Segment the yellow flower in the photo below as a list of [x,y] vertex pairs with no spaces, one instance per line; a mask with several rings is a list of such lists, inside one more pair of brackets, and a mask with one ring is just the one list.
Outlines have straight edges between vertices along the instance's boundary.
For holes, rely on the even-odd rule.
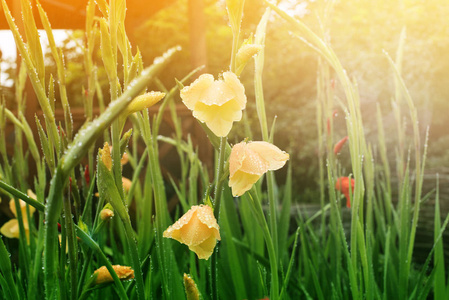
[[269,170],[276,170],[282,168],[289,158],[289,154],[281,150],[277,147],[267,142],[260,142],[242,142],[233,146],[229,159],[230,163],[230,172],[229,185],[232,189],[232,193],[234,197],[242,195],[251,188],[253,184],[257,182],[260,177]]
[[216,135],[220,137],[227,136],[231,129],[234,121],[240,121],[242,117],[242,111],[246,106],[247,99],[245,93],[244,87],[234,73],[226,71],[223,75],[223,80],[214,80],[213,75],[207,74],[202,75],[189,86],[184,87],[180,93],[182,100],[187,107],[193,111],[193,116],[207,125],[210,130]]
[[[17,218],[17,213],[15,204],[14,199],[11,199],[9,203],[10,209],[16,218],[10,220],[3,225],[0,229],[1,234],[9,238],[19,238],[19,224]],[[22,216],[23,223],[27,239],[29,239],[29,224],[26,209],[27,204],[23,200],[19,200]],[[28,196],[36,200],[36,195],[30,190],[27,191]],[[30,217],[35,212],[35,208],[33,206],[29,206]]]
[[[120,280],[129,280],[134,278],[134,270],[132,270],[130,266],[113,265],[112,267]],[[102,266],[93,273],[97,275],[95,283],[98,284],[113,282],[113,279],[110,273],[106,267],[107,266]]]
[[207,260],[211,255],[218,239],[220,240],[219,226],[214,216],[212,208],[206,205],[200,205],[198,206],[192,206],[190,210],[185,213],[181,218],[167,229],[163,234],[164,237],[175,239],[181,243],[186,244],[189,248],[189,249],[197,254],[198,258]]

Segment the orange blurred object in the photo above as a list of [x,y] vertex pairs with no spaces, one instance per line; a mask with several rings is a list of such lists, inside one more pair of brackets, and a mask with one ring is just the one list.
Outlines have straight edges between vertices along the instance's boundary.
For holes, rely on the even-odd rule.
[[333,149],[335,155],[339,154],[342,148],[348,139],[348,136],[343,137],[340,141],[335,144],[334,149],[334,151]]
[[[350,194],[349,194],[351,189],[352,192],[354,189],[355,180],[351,178],[350,180],[349,177],[339,177],[335,185],[335,189],[339,191],[343,194],[344,194],[347,200],[346,205],[349,209],[351,207]],[[351,187],[350,185],[349,183],[351,183]]]

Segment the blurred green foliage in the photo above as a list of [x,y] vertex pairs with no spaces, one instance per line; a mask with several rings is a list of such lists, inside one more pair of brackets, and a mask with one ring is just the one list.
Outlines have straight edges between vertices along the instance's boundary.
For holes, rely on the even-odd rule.
[[[372,143],[376,144],[376,103],[380,103],[385,120],[387,147],[393,160],[396,140],[396,126],[391,108],[391,100],[394,96],[393,75],[383,51],[394,57],[402,28],[406,29],[407,37],[405,42],[402,75],[418,109],[422,134],[430,126],[429,156],[428,165],[430,169],[449,167],[449,142],[448,133],[449,91],[447,84],[449,77],[449,62],[447,55],[449,48],[449,2],[436,0],[420,1],[407,0],[397,1],[382,0],[318,1],[297,1],[280,0],[280,7],[295,15],[331,44],[349,74],[358,84],[366,133]],[[316,202],[318,198],[317,178],[318,174],[316,106],[317,54],[306,44],[289,33],[283,20],[273,13],[269,22],[265,49],[266,61],[264,69],[264,89],[269,125],[277,115],[275,141],[276,145],[290,153],[293,166],[293,176],[296,200],[303,202]],[[140,50],[144,61],[148,65],[166,49],[175,45],[181,45],[184,50],[161,76],[161,80],[168,88],[174,85],[173,78],[179,78],[193,69],[190,59],[188,0],[178,0],[140,24],[133,23],[134,28],[128,28],[130,43]],[[207,72],[216,76],[229,68],[232,37],[225,9],[225,1],[204,0],[205,28],[207,44]],[[82,55],[75,42],[85,37],[83,31],[72,31],[65,43],[65,54],[67,66],[67,84],[72,106],[82,106],[84,96],[79,94],[80,85],[86,86]],[[246,87],[248,100],[247,115],[255,139],[261,139],[254,103],[253,74],[254,64],[250,62],[240,77]],[[241,39],[247,38],[253,33],[265,9],[263,0],[246,0],[245,5]],[[338,141],[346,135],[344,115],[341,111],[334,122],[334,140]],[[98,77],[103,84],[103,94],[108,94],[107,77],[103,69],[98,48],[97,54]],[[229,140],[234,143],[244,138],[242,121],[234,127]],[[349,157],[347,145],[339,157],[344,168],[350,173]],[[338,84],[335,88],[336,97],[341,100],[345,95]],[[47,56],[48,67],[52,69],[52,58]],[[406,148],[411,147],[411,141],[407,141]],[[285,176],[284,172],[277,175]]]

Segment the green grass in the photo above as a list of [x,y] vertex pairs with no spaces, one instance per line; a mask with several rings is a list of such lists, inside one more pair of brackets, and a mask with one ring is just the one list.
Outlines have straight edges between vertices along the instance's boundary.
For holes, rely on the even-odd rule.
[[[126,34],[124,23],[126,4],[124,0],[111,0],[109,4],[104,1],[88,1],[86,16],[86,40],[83,46],[84,66],[87,76],[86,122],[78,132],[74,132],[65,84],[66,63],[53,39],[50,22],[38,3],[39,16],[49,38],[51,53],[56,63],[55,81],[45,82],[45,67],[35,22],[28,5],[23,1],[26,43],[22,39],[3,0],[4,12],[24,62],[16,79],[17,114],[12,113],[2,101],[0,113],[0,190],[10,198],[14,198],[20,233],[19,242],[3,237],[0,243],[0,295],[6,299],[45,297],[49,299],[94,299],[98,298],[143,299],[181,299],[185,297],[183,274],[188,273],[196,283],[201,299],[398,299],[445,299],[449,293],[445,263],[443,234],[449,221],[449,215],[442,221],[438,180],[434,192],[422,195],[428,136],[422,146],[418,112],[401,76],[402,55],[405,31],[399,41],[395,62],[386,54],[384,59],[390,63],[395,86],[392,96],[392,110],[397,126],[398,143],[393,150],[386,144],[383,123],[385,112],[377,106],[377,144],[367,141],[361,110],[357,82],[348,75],[329,43],[305,25],[270,3],[255,32],[255,43],[263,47],[270,15],[276,13],[288,24],[293,35],[302,39],[318,54],[316,112],[319,170],[319,209],[310,216],[296,207],[292,186],[293,169],[302,167],[289,164],[285,182],[277,184],[275,174],[270,171],[242,196],[234,199],[228,186],[230,144],[226,137],[218,138],[202,123],[216,156],[213,174],[209,174],[206,164],[200,158],[198,148],[184,130],[176,109],[180,87],[188,84],[199,69],[187,74],[172,87],[165,87],[157,78],[180,49],[172,48],[146,68],[138,50],[133,52]],[[162,237],[163,231],[191,207],[204,202],[213,204],[222,239],[208,261],[198,259],[186,246]],[[424,264],[417,264],[413,258],[421,203],[429,199],[436,200],[433,226],[434,244]],[[255,101],[262,140],[276,143],[276,134],[275,120],[267,120],[263,84],[263,64],[270,59],[261,50],[255,58]],[[128,117],[133,130],[123,132],[125,117],[120,114],[133,98],[144,92],[151,80],[166,94],[154,116],[145,110]],[[332,113],[337,107],[345,113],[351,166],[346,170],[332,150],[336,140]],[[36,117],[38,137],[34,138],[30,125],[24,116],[25,102],[24,87],[27,75],[46,118],[43,122]],[[159,147],[162,143],[175,147],[180,164],[180,178],[164,177],[159,160]],[[104,68],[109,80],[111,99],[104,99],[100,92],[93,53],[95,44],[100,45]],[[346,176],[356,179],[350,209],[344,208],[345,198],[334,188],[337,177]],[[120,159],[126,148],[133,171],[131,190],[124,192]],[[107,168],[95,147],[96,140],[112,144],[112,170]],[[39,211],[31,216],[28,208],[30,239],[28,244],[19,204],[19,198]],[[104,265],[111,271],[113,281],[109,284],[94,285],[93,271]],[[111,267],[118,264],[132,266],[136,279],[121,282]],[[13,123],[15,131],[14,156],[6,152],[5,122]],[[241,43],[240,28],[234,26],[230,70],[235,71],[235,57]],[[64,124],[55,124],[54,92],[59,91],[64,115]],[[162,136],[160,130],[164,114],[170,114],[175,129],[172,136]],[[109,223],[99,219],[99,213],[107,203],[112,206],[115,216]],[[173,211],[168,211],[168,187],[173,190],[180,202]],[[330,79],[336,76],[344,94],[338,99]],[[33,163],[36,171],[30,186],[23,179],[31,167]],[[97,117],[92,114],[95,94],[99,100],[101,114]],[[403,123],[405,117],[414,134],[408,137]],[[25,195],[28,187],[36,192],[37,200]],[[58,242],[58,222],[61,226],[62,246]],[[396,154],[394,162],[388,160],[390,151]],[[103,16],[93,16],[97,6]],[[146,146],[142,154],[137,149],[139,144]],[[400,111],[401,103],[406,105],[408,112]]]

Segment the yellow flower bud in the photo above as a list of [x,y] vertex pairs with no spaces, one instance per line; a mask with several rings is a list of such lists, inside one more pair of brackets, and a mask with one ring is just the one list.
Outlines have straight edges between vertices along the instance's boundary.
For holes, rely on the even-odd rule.
[[128,163],[129,159],[127,152],[124,152],[121,159],[121,165],[124,165]]
[[107,142],[105,142],[104,145],[103,149],[100,149],[101,160],[108,170],[111,171],[112,169],[112,160],[110,148]]
[[130,188],[131,188],[132,182],[130,179],[123,177],[122,176],[122,181],[123,187],[126,192],[129,192]]
[[183,278],[185,290],[187,300],[199,300],[199,292],[196,284],[192,278],[187,274],[185,272]]
[[100,215],[101,220],[106,221],[110,219],[114,216],[114,212],[111,210],[106,208],[106,209],[101,210]]
[[241,46],[236,55],[236,65],[237,73],[241,72],[249,60],[261,50],[263,49],[263,45],[250,44],[246,44]]
[[242,142],[233,146],[229,159],[230,165],[230,172],[229,185],[232,189],[233,196],[240,196],[250,189],[254,183],[256,183],[263,174],[270,170],[276,170],[282,168],[289,158],[288,154],[277,147],[267,142]]
[[152,91],[153,92],[146,93],[137,97],[131,101],[131,102],[127,107],[124,113],[124,115],[128,115],[142,110],[148,108],[152,106],[165,97],[165,93]]
[[180,93],[183,102],[189,109],[193,111],[193,116],[202,122],[206,124],[209,129],[216,135],[220,137],[227,136],[231,129],[234,121],[240,121],[242,117],[242,110],[245,109],[247,100],[244,87],[235,74],[231,72],[225,72],[223,75],[223,80],[215,80],[212,74],[203,74],[190,85],[183,88]]
[[163,232],[163,237],[170,238],[177,240],[179,242],[187,245],[191,251],[195,252],[200,259],[208,259],[211,255],[218,239],[220,240],[219,226],[214,216],[212,208],[206,205],[201,205],[197,206],[192,206],[190,210],[185,213],[180,219]]
[[[134,270],[133,270],[128,266],[114,265],[112,266],[117,275],[120,280],[129,280],[134,278]],[[113,282],[113,279],[106,266],[102,266],[93,273],[97,275],[95,283],[98,284]]]

